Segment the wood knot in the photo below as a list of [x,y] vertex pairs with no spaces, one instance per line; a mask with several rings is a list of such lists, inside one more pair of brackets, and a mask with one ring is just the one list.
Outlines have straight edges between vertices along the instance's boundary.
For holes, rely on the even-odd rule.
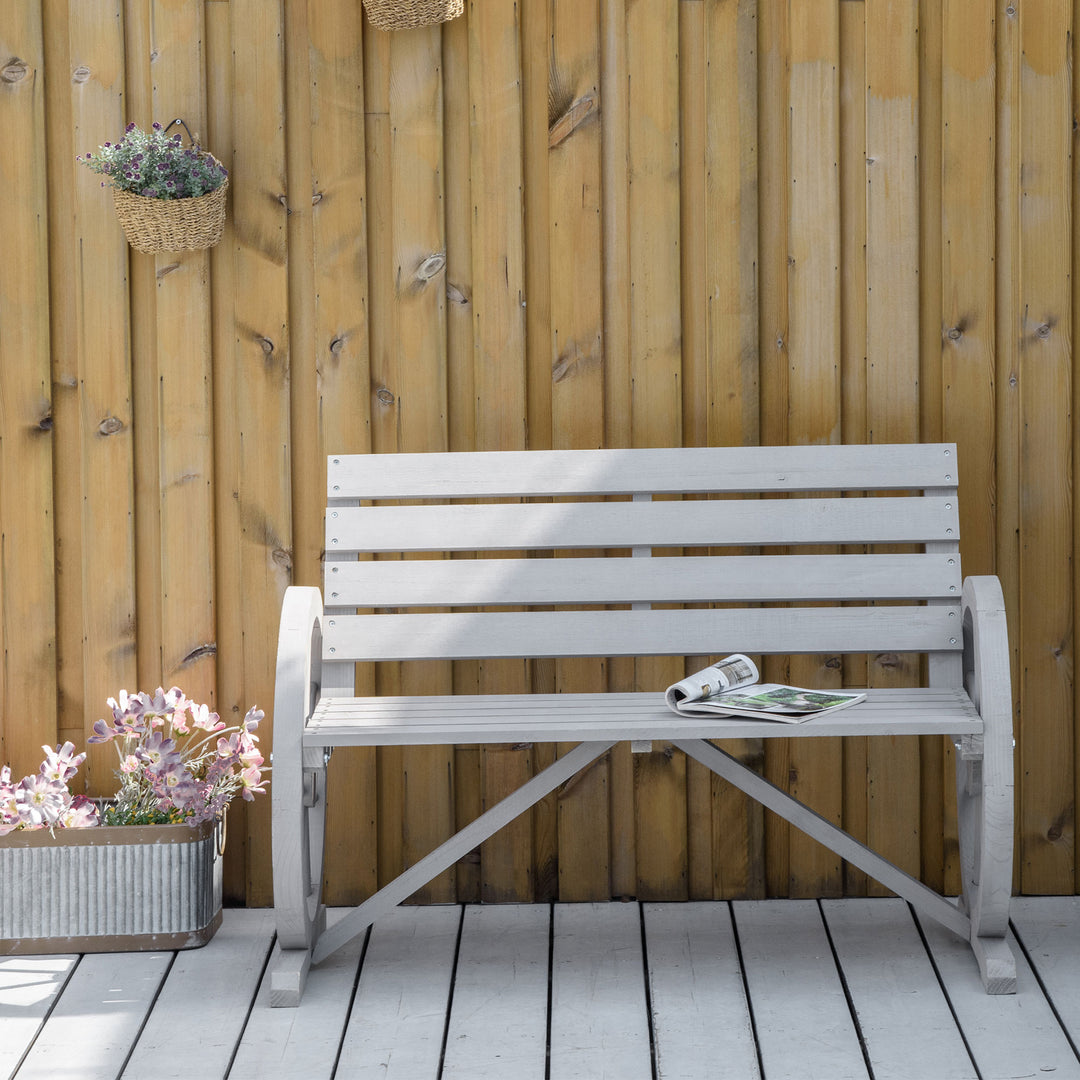
[[273,562],[287,571],[291,572],[292,568],[292,556],[290,551],[282,548],[274,548],[271,553],[271,557]]
[[311,201],[313,206],[319,204],[323,199],[325,195],[321,192],[317,192],[312,195]]
[[384,406],[392,406],[395,402],[395,396],[387,387],[379,387],[376,391],[375,395],[378,402]]
[[340,355],[344,348],[345,342],[345,337],[336,337],[329,343],[329,350],[332,355],[336,357]]
[[549,127],[549,149],[554,148],[564,141],[593,115],[597,105],[596,95],[590,93],[583,96],[572,103]]
[[958,327],[955,326],[948,329],[946,335],[947,338],[952,341],[958,341],[963,335],[963,331]]
[[28,64],[19,58],[13,56],[0,70],[0,78],[5,82],[13,84],[21,81],[28,76],[30,69]]
[[842,661],[840,657],[835,656],[827,659],[824,664],[827,669],[834,670],[839,670],[842,665]]
[[1063,829],[1061,823],[1055,823],[1047,830],[1047,839],[1052,842],[1060,840],[1063,834]]
[[256,340],[267,357],[273,354],[275,346],[271,340],[262,336],[257,336]]
[[52,431],[54,427],[54,421],[51,413],[46,413],[34,426],[34,430],[40,433],[47,433]]
[[277,196],[277,200],[281,206],[285,208],[287,213],[292,213],[289,209],[287,197],[283,192]]
[[418,281],[425,282],[431,279],[443,270],[446,264],[446,256],[445,252],[437,252],[430,255],[421,262],[416,272],[416,277]]
[[1052,330],[1051,326],[1047,323],[1042,323],[1035,329],[1036,336],[1042,340],[1046,340],[1050,337]]
[[108,416],[98,424],[98,432],[103,436],[109,436],[117,433],[123,430],[125,426],[122,420],[114,416]]
[[91,72],[88,67],[80,65],[73,70],[72,75],[72,82],[78,84],[86,83],[91,78]]
[[797,767],[790,767],[788,771],[788,782],[793,785],[797,783],[799,778],[799,773]]
[[452,283],[448,282],[446,288],[447,298],[450,302],[464,306],[469,303],[468,298],[462,290]]
[[180,662],[181,667],[186,666],[204,657],[216,655],[217,649],[216,643],[210,642],[201,645],[195,648],[182,658]]

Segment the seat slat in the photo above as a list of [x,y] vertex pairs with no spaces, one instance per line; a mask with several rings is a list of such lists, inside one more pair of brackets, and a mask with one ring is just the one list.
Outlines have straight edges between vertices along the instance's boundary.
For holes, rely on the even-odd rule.
[[701,547],[731,545],[872,544],[941,542],[959,539],[959,520],[955,497],[891,498],[866,499],[716,500],[599,503],[481,504],[422,506],[343,507],[329,511],[326,524],[327,551],[396,552],[649,547]]
[[578,494],[612,495],[642,493],[863,490],[880,491],[956,487],[955,444],[733,447],[496,452],[466,452],[378,455],[335,455],[328,463],[328,499],[474,498]]
[[957,598],[961,591],[960,559],[952,554],[873,555],[703,556],[640,558],[433,559],[400,561],[335,562],[326,569],[326,603],[329,608],[493,605],[497,606],[658,602],[683,603],[726,601],[843,601],[899,599],[918,600]]
[[868,691],[867,702],[798,725],[751,718],[683,717],[669,711],[659,693],[511,695],[495,697],[464,696],[433,698],[340,698],[321,701],[305,730],[304,741],[308,746],[526,742],[531,741],[596,741],[637,739],[799,737],[890,734],[979,734],[983,722],[963,690],[911,690]]
[[353,615],[333,615],[324,621],[324,659],[332,660],[470,659],[532,657],[698,655],[740,651],[754,653],[936,652],[960,649],[959,605],[900,607],[691,609],[687,610],[483,612]]

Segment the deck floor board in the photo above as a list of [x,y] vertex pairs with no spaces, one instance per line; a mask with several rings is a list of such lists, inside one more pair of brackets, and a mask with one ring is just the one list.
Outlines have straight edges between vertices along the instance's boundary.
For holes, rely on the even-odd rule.
[[10,1080],[167,1077],[195,1080],[329,1080],[344,1077],[416,1080],[476,1080],[487,1077],[690,1080],[707,1077],[885,1080],[994,1080],[1025,1075],[1080,1080],[1080,897],[1016,898],[1013,911],[1019,987],[1016,996],[985,996],[971,950],[948,931],[915,916],[905,902],[894,899],[667,904],[448,906],[396,909],[312,972],[299,1009],[270,1009],[266,958],[276,948],[270,911],[228,909],[220,932],[205,948],[189,952],[0,958],[0,1076]]

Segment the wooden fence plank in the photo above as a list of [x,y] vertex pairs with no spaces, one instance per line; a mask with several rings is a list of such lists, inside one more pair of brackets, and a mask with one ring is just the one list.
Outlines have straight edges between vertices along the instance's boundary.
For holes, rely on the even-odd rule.
[[[75,280],[66,287],[73,293],[77,334],[80,452],[75,459],[81,478],[81,556],[84,569],[75,617],[80,622],[83,659],[82,717],[85,736],[104,711],[106,699],[136,682],[132,414],[128,311],[128,249],[97,175],[79,168],[75,186]],[[69,14],[72,120],[76,144],[90,150],[119,137],[125,127],[122,6],[119,0],[95,0],[71,7]],[[111,748],[91,748],[86,767],[91,793],[105,795],[115,791]]]
[[[628,108],[630,321],[631,437],[636,446],[677,445],[682,439],[679,216],[678,83],[678,7],[651,0],[633,5],[626,13],[626,51],[629,80]],[[652,751],[635,756],[637,895],[643,899],[687,897],[686,758],[669,746],[655,744]],[[683,666],[678,661],[646,660],[635,662],[635,687],[658,690],[683,676]]]
[[[303,415],[303,423],[313,425],[319,436],[315,456],[294,469],[294,504],[297,513],[314,514],[316,525],[324,519],[326,454],[371,451],[369,333],[366,153],[363,46],[361,10],[352,0],[322,0],[308,5],[311,152],[310,189],[314,275],[313,356],[317,396]],[[375,750],[352,748],[336,753],[329,772],[328,804],[336,808],[328,820],[326,844],[328,904],[356,904],[377,888],[376,789]],[[322,584],[323,535],[296,538],[294,557],[297,583]],[[308,196],[307,185],[294,199],[302,200]],[[362,692],[374,690],[369,682]]]
[[[234,254],[235,243],[234,213],[228,212],[221,243],[210,252],[212,321],[211,347],[216,361],[213,366],[215,530],[217,681],[218,710],[222,716],[242,717],[247,710],[243,655],[243,626],[240,535],[239,475],[240,448],[234,424],[239,396],[236,365],[231,361],[235,340],[232,312],[235,277]],[[227,3],[208,3],[205,8],[207,62],[208,142],[219,150],[218,156],[233,175],[232,144],[233,115],[230,89],[233,77],[230,8]],[[234,805],[230,812],[230,836],[224,859],[224,897],[235,903],[242,903],[246,896],[247,804]]]
[[[545,353],[551,396],[551,446],[560,449],[600,447],[604,439],[603,314],[602,308],[601,133],[599,119],[599,4],[567,0],[553,4],[550,33],[548,138],[546,150],[550,262],[550,336]],[[558,899],[580,901],[610,899],[609,760],[606,756],[560,788],[557,798],[558,865]],[[602,660],[585,659],[555,663],[555,689],[560,692],[602,692],[607,688],[606,665]],[[572,744],[559,744],[559,754],[570,751]]]
[[[165,686],[180,684],[192,700],[216,704],[213,527],[213,430],[209,268],[208,251],[169,253],[156,255],[155,384],[159,441],[155,472],[157,480],[161,579],[159,584],[162,652],[156,677]],[[155,0],[151,13],[151,48],[154,59],[153,113],[167,125],[175,116],[184,119],[195,138],[213,152],[206,140],[205,60],[203,7],[184,0]],[[189,142],[179,124],[171,130]]]
[[[867,397],[866,183],[866,57],[865,4],[841,3],[840,7],[840,55],[841,232],[842,404],[842,442],[858,444],[865,442]],[[844,783],[843,828],[865,844],[867,838],[866,761],[866,740],[846,739],[843,753]],[[866,656],[848,656],[844,663],[844,679],[850,686],[866,686]],[[845,895],[865,895],[867,880],[863,872],[847,863],[843,866]]]
[[[759,148],[760,282],[759,329],[760,353],[760,442],[766,445],[787,444],[789,303],[788,242],[790,187],[789,85],[790,45],[789,21],[787,7],[766,4],[758,11],[759,35],[758,109],[761,144]],[[789,825],[775,815],[764,814],[764,845],[769,854],[766,879],[766,895],[783,895],[787,890]],[[768,658],[762,671],[764,680],[788,682],[787,666],[781,659]],[[761,756],[767,770],[771,765],[763,751]]]
[[[448,22],[443,29],[445,168],[445,220],[447,251],[446,283],[447,297],[447,387],[448,439],[451,450],[471,449],[475,444],[476,406],[474,348],[474,322],[472,310],[472,222],[468,15]],[[455,750],[455,816],[459,829],[481,813],[480,750],[473,747]],[[459,863],[456,869],[458,899],[464,901],[480,900],[479,852]],[[477,692],[479,667],[472,661],[454,664],[453,682],[458,692]]]
[[[919,279],[920,311],[943,311],[943,169],[942,100],[944,35],[942,5],[932,0],[920,0],[918,15],[919,55],[918,67],[919,101],[918,163],[920,258]],[[919,740],[921,808],[920,837],[922,874],[926,883],[944,891],[945,834],[955,801],[953,779],[955,770],[950,745],[934,739]],[[944,420],[944,367],[939,358],[941,336],[932,318],[920,318],[919,401],[920,440],[941,440]],[[958,881],[948,892],[955,893],[960,888]],[[927,673],[933,672],[933,664],[927,664]]]
[[[245,178],[233,191],[234,237],[234,281],[244,285],[235,289],[232,306],[233,338],[231,362],[236,368],[236,399],[220,402],[236,418],[232,436],[237,445],[240,571],[245,703],[270,708],[273,696],[277,628],[282,598],[291,578],[290,446],[289,355],[284,129],[283,5],[247,0],[230,3],[231,37],[250,44],[233,52],[233,172]],[[248,807],[247,900],[256,907],[270,900],[269,799]],[[273,724],[260,728],[260,737],[270,746]]]
[[[1023,822],[1020,853],[1022,891],[1033,893],[1071,891],[1075,882],[1074,754],[1072,666],[1064,657],[1072,627],[1072,462],[1071,379],[1070,200],[1072,99],[1068,40],[1072,21],[1072,3],[1061,0],[1021,14],[1020,115],[1041,115],[1041,124],[1023,126],[1020,151],[1020,442],[1019,481],[1024,517],[1020,527],[1020,598],[1018,623],[1023,661],[1020,685],[1022,708],[1017,742],[1022,783],[1020,797]],[[1037,732],[1029,720],[1040,716]]]
[[[995,50],[991,3],[953,3],[943,6],[942,145],[941,225],[942,255],[941,381],[943,388],[942,432],[946,439],[957,442],[965,497],[961,511],[962,563],[965,574],[992,573],[995,568],[995,529],[996,394],[994,306],[995,302],[994,257],[997,246],[995,223]],[[949,826],[936,886],[943,889],[947,873],[954,894],[959,886],[954,816],[951,810],[953,783],[946,783],[945,819]],[[954,775],[949,754],[942,770],[946,778]]]
[[[526,419],[524,251],[520,10],[511,0],[470,0],[468,6],[471,175],[475,420],[476,449],[521,449],[527,445]],[[483,844],[481,856],[481,896],[486,900],[530,900],[535,884],[531,811]],[[532,747],[485,747],[481,752],[482,805],[487,809],[532,775]],[[482,661],[477,671],[481,692],[525,692],[531,683],[527,663]]]
[[[84,737],[82,632],[80,623],[82,562],[81,547],[81,474],[76,468],[53,470],[56,651],[56,740],[81,743]],[[52,404],[54,459],[76,462],[79,456],[78,385],[78,328],[73,305],[49,304],[49,323],[52,358]],[[50,295],[65,295],[74,279],[77,254],[73,208],[77,170],[71,168],[47,169],[49,286]],[[70,162],[74,156],[94,150],[94,145],[76,147],[73,129],[73,102],[69,80],[45,78],[45,136],[48,159]],[[70,72],[69,0],[42,0],[45,70]]]
[[[629,122],[626,22],[626,5],[619,0],[602,0],[600,11],[600,69],[602,112],[601,132],[602,232],[605,255],[603,285],[605,393],[605,446],[624,447],[631,446],[630,308],[630,270],[628,246],[624,239],[629,234],[629,193],[628,156]],[[616,896],[635,896],[637,887],[633,760],[628,744],[618,744],[610,751],[612,892]],[[607,678],[611,690],[631,690],[634,686],[633,662],[611,661]]]
[[[918,15],[914,5],[894,5],[885,0],[871,0],[866,4],[867,246],[867,442],[917,442],[919,437],[918,388],[919,367],[918,202]],[[919,746],[917,740],[873,740],[867,747],[868,843],[912,874],[919,874]],[[867,679],[872,686],[907,685],[919,678],[917,659],[904,653],[872,656]],[[869,892],[881,891],[875,883],[868,884]]]
[[[423,452],[447,450],[445,319],[445,238],[442,209],[442,131],[441,38],[438,27],[427,27],[407,35],[377,35],[388,38],[389,51],[382,74],[389,82],[385,94],[389,139],[387,161],[389,202],[379,209],[390,222],[390,263],[371,264],[371,274],[393,284],[385,303],[373,314],[390,322],[384,333],[385,368],[373,367],[373,378],[380,387],[372,407],[380,412],[386,449]],[[400,788],[397,807],[382,806],[388,824],[400,819],[400,866],[379,867],[391,878],[453,834],[452,747],[436,747],[403,751],[398,762],[389,753],[381,777],[396,773]],[[453,684],[450,662],[402,665],[399,675],[399,693],[448,692]],[[451,868],[421,890],[417,900],[443,903],[455,899],[454,873]],[[394,782],[380,786],[393,791]]]
[[[708,442],[710,387],[707,253],[709,248],[707,203],[708,183],[707,124],[709,92],[705,5],[685,2],[679,4],[680,184],[680,220],[683,423],[683,444],[704,445]],[[687,761],[687,887],[690,900],[712,898],[714,880],[712,830],[712,775],[696,761]],[[686,660],[687,671],[699,671],[710,662],[710,657],[693,657]]]
[[[759,440],[758,249],[758,135],[756,3],[744,2],[726,5],[683,4],[683,52],[694,46],[694,34],[701,34],[699,62],[704,64],[701,151],[681,144],[689,169],[700,169],[704,182],[704,274],[699,286],[704,304],[705,381],[700,396],[684,378],[684,441],[712,445],[756,444]],[[707,793],[711,819],[703,820],[692,811],[689,827],[690,890],[693,897],[764,895],[764,813],[761,806],[696,762],[688,762],[688,796],[692,808]],[[744,742],[729,747],[739,758],[763,760],[763,745]],[[697,72],[686,72],[682,86],[693,85]],[[710,870],[712,883],[703,881]],[[707,858],[702,847],[712,848]]]
[[5,91],[0,94],[0,124],[10,145],[21,151],[5,153],[0,161],[0,218],[5,224],[5,256],[0,261],[0,594],[4,599],[0,607],[0,763],[10,763],[16,778],[37,770],[41,760],[41,745],[55,743],[57,698],[56,597],[53,522],[53,428],[49,309],[40,299],[48,295],[49,275],[43,18],[39,3],[22,0],[12,6],[0,31],[1,77]]
[[[839,5],[802,2],[790,7],[790,160],[791,180],[788,273],[789,318],[787,439],[798,444],[827,444],[839,441],[841,420],[840,219],[839,154]],[[769,747],[770,770],[790,792],[838,825],[842,815],[842,750],[839,744],[790,742]],[[788,830],[787,896],[838,895],[841,888],[841,860],[795,830]],[[837,688],[841,679],[840,663],[831,658],[793,657],[787,672],[792,684]]]
[[[131,366],[134,415],[134,497],[137,651],[138,686],[152,689],[164,683],[163,668],[161,495],[160,482],[160,396],[158,382],[157,259],[132,252],[129,262],[131,355],[139,360]],[[125,112],[127,119],[149,130],[154,120],[154,81],[151,71],[151,4],[136,0],[125,0],[124,17],[125,59]],[[177,61],[165,64],[175,72]]]

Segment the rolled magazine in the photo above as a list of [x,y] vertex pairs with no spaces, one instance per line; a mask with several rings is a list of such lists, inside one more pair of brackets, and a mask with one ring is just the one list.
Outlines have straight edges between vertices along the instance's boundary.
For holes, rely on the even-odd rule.
[[750,658],[742,654],[733,654],[670,686],[665,692],[666,703],[674,712],[684,715],[749,716],[789,723],[800,723],[864,701],[866,693],[857,691],[812,690],[781,684],[759,683],[759,670]]

